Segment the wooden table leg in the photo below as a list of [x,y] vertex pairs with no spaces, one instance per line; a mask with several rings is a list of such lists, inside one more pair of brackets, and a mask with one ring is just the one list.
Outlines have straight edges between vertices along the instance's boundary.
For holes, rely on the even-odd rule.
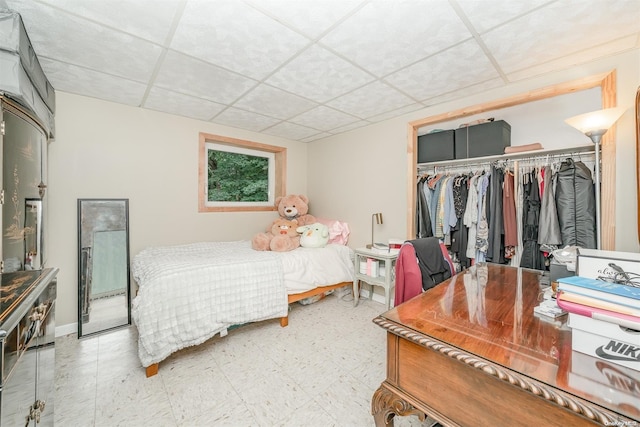
[[416,409],[409,403],[404,400],[388,389],[384,383],[375,391],[372,400],[371,409],[376,427],[388,427],[394,425],[394,419],[396,415],[402,416],[417,415],[420,421],[424,421],[426,417],[424,413]]

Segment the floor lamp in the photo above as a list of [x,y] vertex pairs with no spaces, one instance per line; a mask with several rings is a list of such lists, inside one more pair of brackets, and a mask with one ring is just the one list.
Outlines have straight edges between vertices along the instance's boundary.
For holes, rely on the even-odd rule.
[[595,181],[596,221],[596,237],[597,249],[601,249],[601,214],[600,197],[600,153],[601,149],[600,144],[602,136],[609,130],[622,115],[626,109],[622,107],[614,107],[583,114],[566,119],[565,122],[583,133],[590,138],[595,145]]

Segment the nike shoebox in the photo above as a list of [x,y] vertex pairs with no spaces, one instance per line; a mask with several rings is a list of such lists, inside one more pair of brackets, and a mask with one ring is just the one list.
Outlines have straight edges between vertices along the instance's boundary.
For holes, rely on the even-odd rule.
[[640,331],[626,328],[617,324],[591,318],[569,312],[568,325],[572,330],[572,350],[587,354],[600,359],[636,370],[640,370]]
[[621,402],[626,401],[636,407],[640,413],[640,379],[636,370],[617,365],[599,358],[593,357],[577,351],[572,351],[571,358],[571,374],[595,383],[589,387],[581,388],[584,390],[598,390],[600,394],[608,395],[605,399],[617,402]]

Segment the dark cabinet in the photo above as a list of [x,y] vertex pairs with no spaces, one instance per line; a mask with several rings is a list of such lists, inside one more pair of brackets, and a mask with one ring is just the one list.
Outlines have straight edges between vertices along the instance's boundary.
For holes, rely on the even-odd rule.
[[2,374],[0,378],[0,425],[5,426],[53,426],[54,420],[53,400],[54,392],[55,344],[55,320],[56,282],[57,268],[2,274],[2,297],[12,302],[0,312],[0,341]]

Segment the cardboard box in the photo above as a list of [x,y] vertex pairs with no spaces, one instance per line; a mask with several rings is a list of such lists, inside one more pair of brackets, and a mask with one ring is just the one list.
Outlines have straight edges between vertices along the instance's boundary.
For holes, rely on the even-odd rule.
[[617,271],[608,264],[612,263],[622,268],[625,272],[634,273],[640,275],[640,253],[621,252],[579,248],[578,253],[576,267],[576,274],[580,276],[595,279],[599,277],[614,277]]
[[572,349],[609,362],[636,370],[640,370],[640,331],[628,329],[613,323],[597,320],[569,312],[568,325],[572,330]]

